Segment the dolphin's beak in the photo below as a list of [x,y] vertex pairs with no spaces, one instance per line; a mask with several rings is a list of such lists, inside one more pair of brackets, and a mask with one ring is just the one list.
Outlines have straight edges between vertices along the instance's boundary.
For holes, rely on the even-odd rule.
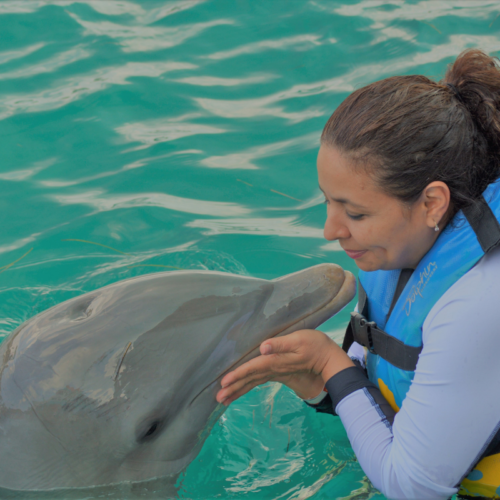
[[352,273],[343,270],[340,266],[333,264],[322,264],[275,280],[281,287],[277,289],[276,293],[281,295],[280,299],[289,307],[303,312],[302,317],[298,317],[295,322],[274,336],[285,335],[301,329],[314,329],[344,308],[354,297],[356,293],[356,280]]
[[238,365],[242,364],[260,354],[260,343],[270,338],[286,335],[302,329],[314,329],[339,312],[353,299],[356,293],[356,280],[352,273],[343,270],[340,266],[333,264],[323,264],[273,280],[279,285],[273,297],[279,311],[280,302],[290,310],[290,317],[295,316],[293,323],[285,325],[281,330],[272,333],[265,338],[253,349],[243,356],[222,374],[221,378]]
[[260,355],[260,344],[267,339],[285,335],[304,329],[314,329],[344,308],[354,297],[356,293],[356,280],[352,273],[343,270],[340,266],[333,264],[323,264],[273,280],[275,284],[275,289],[269,302],[264,309],[264,314],[269,318],[268,322],[277,323],[273,328],[266,328],[266,320],[261,325],[268,333],[262,337],[240,357],[203,388],[192,400],[191,404],[208,388],[238,366]]

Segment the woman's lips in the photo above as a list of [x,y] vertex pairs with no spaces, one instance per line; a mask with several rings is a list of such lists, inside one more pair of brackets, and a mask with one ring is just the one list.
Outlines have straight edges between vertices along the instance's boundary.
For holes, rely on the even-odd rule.
[[366,251],[359,251],[349,250],[345,249],[346,254],[350,257],[354,259],[358,259],[367,252]]

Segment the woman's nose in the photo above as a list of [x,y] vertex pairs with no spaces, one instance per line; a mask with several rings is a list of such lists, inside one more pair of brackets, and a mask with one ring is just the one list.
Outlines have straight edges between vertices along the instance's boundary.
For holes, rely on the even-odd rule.
[[324,236],[326,240],[330,241],[340,239],[346,239],[350,237],[350,233],[348,229],[339,219],[333,215],[328,215],[325,223],[324,230]]

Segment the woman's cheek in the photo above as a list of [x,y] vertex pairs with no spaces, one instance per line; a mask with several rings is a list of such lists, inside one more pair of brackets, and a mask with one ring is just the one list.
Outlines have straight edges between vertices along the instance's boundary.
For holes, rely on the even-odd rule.
[[384,229],[383,227],[378,227],[371,222],[369,218],[356,228],[356,231],[359,235],[359,240],[363,249],[369,250],[379,254],[381,250],[383,250],[391,238]]
[[358,226],[351,227],[351,232],[350,230],[351,237],[356,243],[356,250],[370,250],[371,246],[372,246],[371,241],[372,240],[371,233],[371,229]]

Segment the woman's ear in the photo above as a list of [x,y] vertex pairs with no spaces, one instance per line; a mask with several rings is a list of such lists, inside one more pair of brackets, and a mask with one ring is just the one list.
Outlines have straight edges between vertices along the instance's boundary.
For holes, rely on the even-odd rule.
[[423,191],[424,204],[426,208],[426,221],[428,226],[432,228],[439,226],[441,222],[447,213],[450,206],[450,190],[446,183],[439,181],[433,181]]

